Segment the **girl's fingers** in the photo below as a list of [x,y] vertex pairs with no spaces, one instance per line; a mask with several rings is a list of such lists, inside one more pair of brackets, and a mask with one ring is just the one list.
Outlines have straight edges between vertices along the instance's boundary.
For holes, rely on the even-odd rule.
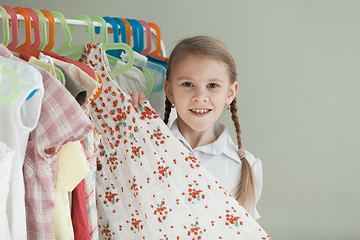
[[139,103],[139,94],[140,96],[139,92],[132,92],[131,94],[132,100],[132,104],[134,108],[137,108]]
[[132,100],[132,104],[134,108],[137,108],[139,104],[143,104],[145,101],[145,94],[142,92],[136,92],[136,91],[131,93]]
[[145,96],[144,92],[140,92],[139,96],[138,101],[139,104],[143,104],[145,101]]

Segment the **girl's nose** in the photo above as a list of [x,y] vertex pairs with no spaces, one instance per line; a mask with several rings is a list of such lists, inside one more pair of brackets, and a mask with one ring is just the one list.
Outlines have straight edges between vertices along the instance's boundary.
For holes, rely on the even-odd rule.
[[205,89],[199,88],[195,88],[194,90],[194,94],[192,100],[198,102],[207,102],[209,99],[208,95]]

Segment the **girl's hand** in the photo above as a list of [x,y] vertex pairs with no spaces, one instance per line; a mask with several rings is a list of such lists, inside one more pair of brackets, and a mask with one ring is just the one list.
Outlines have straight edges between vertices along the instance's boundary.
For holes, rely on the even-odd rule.
[[143,104],[145,100],[145,94],[142,92],[137,92],[135,91],[131,93],[132,100],[132,104],[134,108],[136,108],[140,105],[138,104]]

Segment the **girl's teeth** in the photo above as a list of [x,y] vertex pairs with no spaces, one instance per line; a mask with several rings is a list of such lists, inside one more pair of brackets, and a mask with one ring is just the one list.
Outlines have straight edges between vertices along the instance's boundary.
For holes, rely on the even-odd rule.
[[198,113],[205,113],[209,111],[205,109],[195,109],[197,110],[192,110],[193,112]]

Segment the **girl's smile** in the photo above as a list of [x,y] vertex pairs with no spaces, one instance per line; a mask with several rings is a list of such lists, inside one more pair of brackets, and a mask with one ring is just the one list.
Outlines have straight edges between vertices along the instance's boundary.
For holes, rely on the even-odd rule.
[[231,83],[226,64],[218,60],[200,55],[192,54],[176,65],[172,72],[169,80],[165,82],[165,89],[167,97],[171,102],[175,103],[178,116],[178,128],[185,138],[198,139],[203,139],[196,144],[207,144],[216,139],[214,132],[214,125],[221,115],[223,111],[225,104],[230,104],[237,92],[238,82]]
[[195,109],[190,109],[191,112],[195,114],[195,116],[202,116],[210,112],[211,110],[212,109],[204,108],[193,108]]

